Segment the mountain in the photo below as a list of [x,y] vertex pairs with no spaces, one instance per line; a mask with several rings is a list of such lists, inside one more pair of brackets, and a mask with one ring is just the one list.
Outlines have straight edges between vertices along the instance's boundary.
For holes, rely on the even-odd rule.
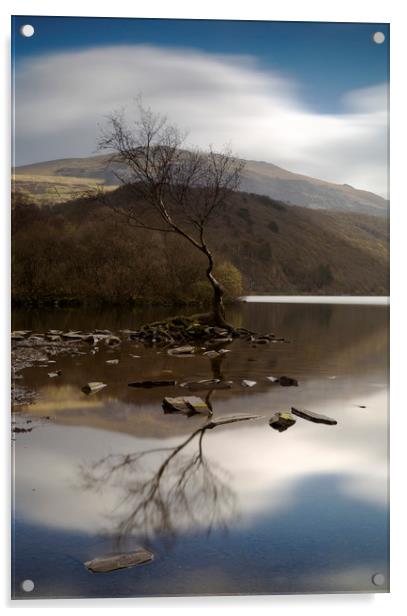
[[[354,188],[346,184],[340,185],[294,173],[267,162],[246,161],[241,187],[242,191],[263,195],[282,202],[307,208],[344,212],[354,212],[386,217],[388,213],[388,201],[370,192]],[[13,168],[13,189],[32,194],[39,203],[51,203],[64,201],[81,193],[91,186],[100,185],[111,188],[118,185],[116,173],[123,176],[124,172],[123,166],[117,163],[111,163],[107,155],[100,155],[84,158],[71,158],[37,163]]]

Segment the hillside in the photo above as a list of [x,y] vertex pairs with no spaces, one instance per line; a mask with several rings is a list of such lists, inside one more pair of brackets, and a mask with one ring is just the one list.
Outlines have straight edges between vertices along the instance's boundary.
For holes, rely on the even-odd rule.
[[[186,303],[200,300],[205,294],[204,264],[199,253],[177,237],[135,230],[98,200],[81,198],[71,202],[40,208],[23,202],[16,205],[13,218],[13,299],[24,302],[27,297],[40,299],[66,297],[80,300],[152,302],[157,303]],[[387,220],[381,217],[361,214],[332,212],[287,205],[263,196],[240,192],[233,194],[228,206],[209,231],[210,241],[230,289],[230,296],[242,293],[354,295],[387,295],[389,291],[389,240]],[[122,187],[110,193],[109,203],[124,206],[130,201],[129,189]]]
[[[380,196],[345,185],[334,184],[288,171],[270,163],[253,161],[247,161],[240,190],[267,196],[287,203],[314,209],[322,209],[347,212],[354,212],[386,216],[388,212],[388,202]],[[124,176],[124,168],[116,163],[111,163],[107,155],[93,157],[64,159],[44,162],[18,167],[13,170],[14,186],[15,190],[22,190],[34,196],[37,202],[50,203],[54,201],[62,201],[79,194],[90,187],[101,183],[107,186],[114,186],[118,183],[115,171]],[[53,181],[58,190],[54,191]]]

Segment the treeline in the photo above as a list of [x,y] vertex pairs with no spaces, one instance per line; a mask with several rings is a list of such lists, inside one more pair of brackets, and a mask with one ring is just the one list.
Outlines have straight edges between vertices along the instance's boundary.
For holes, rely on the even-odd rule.
[[[39,207],[20,194],[15,194],[13,199],[12,218],[12,300],[14,304],[77,304],[94,302],[103,303],[162,304],[206,304],[210,298],[210,290],[205,278],[205,259],[187,243],[171,235],[134,230],[129,224],[106,207],[93,205],[83,200],[72,206]],[[243,293],[242,277],[238,269],[221,254],[217,254],[217,273],[226,290],[226,300],[232,300]]]

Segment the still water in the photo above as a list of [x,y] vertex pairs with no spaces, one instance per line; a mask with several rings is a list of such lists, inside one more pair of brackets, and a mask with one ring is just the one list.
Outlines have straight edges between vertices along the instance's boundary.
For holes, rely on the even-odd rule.
[[[273,332],[292,341],[288,344],[251,345],[239,340],[227,345],[230,350],[216,365],[204,356],[181,358],[169,356],[165,350],[124,342],[118,350],[100,346],[99,353],[58,357],[51,370],[62,370],[62,377],[49,379],[50,366],[25,368],[21,384],[39,392],[35,404],[16,410],[17,425],[33,427],[31,432],[14,434],[14,490],[13,593],[16,598],[104,597],[272,593],[349,592],[383,592],[389,589],[388,552],[388,306],[249,303],[232,309],[233,324],[262,332]],[[199,432],[205,418],[163,414],[162,397],[186,394],[179,386],[146,390],[128,388],[129,381],[170,378],[180,382],[215,377],[234,381],[231,389],[212,392],[214,418],[236,413],[261,414],[261,420],[226,425]],[[166,312],[75,311],[15,312],[13,326],[42,332],[48,329],[131,329]],[[82,563],[102,555],[130,551],[138,545],[155,553],[153,563],[106,574],[92,574]],[[298,418],[295,425],[281,433],[270,428],[267,421],[275,411],[289,411],[292,405],[336,418],[337,426],[318,425]],[[298,379],[299,387],[272,386],[266,377],[285,375]],[[89,397],[80,388],[90,381],[103,381],[108,387]],[[34,590],[26,594],[20,585],[27,579],[34,581]],[[376,587],[371,578],[376,572],[384,575],[384,584]],[[241,387],[242,378],[256,381],[254,388]],[[108,359],[120,359],[117,365],[106,364]],[[180,448],[195,430],[197,435]]]

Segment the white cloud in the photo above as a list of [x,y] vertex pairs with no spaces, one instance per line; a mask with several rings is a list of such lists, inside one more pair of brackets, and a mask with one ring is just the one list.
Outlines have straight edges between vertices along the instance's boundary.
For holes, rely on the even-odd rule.
[[349,93],[343,98],[343,113],[329,114],[316,113],[304,104],[293,81],[272,71],[261,70],[251,57],[218,55],[188,50],[167,49],[148,46],[113,46],[40,56],[26,61],[17,68],[16,76],[16,164],[94,153],[100,124],[112,109],[131,106],[135,97],[142,91],[145,102],[155,110],[166,113],[171,120],[188,129],[191,143],[202,146],[231,144],[236,153],[244,158],[269,161],[294,171],[340,183],[347,183],[385,195],[387,191],[387,86],[383,84]]

